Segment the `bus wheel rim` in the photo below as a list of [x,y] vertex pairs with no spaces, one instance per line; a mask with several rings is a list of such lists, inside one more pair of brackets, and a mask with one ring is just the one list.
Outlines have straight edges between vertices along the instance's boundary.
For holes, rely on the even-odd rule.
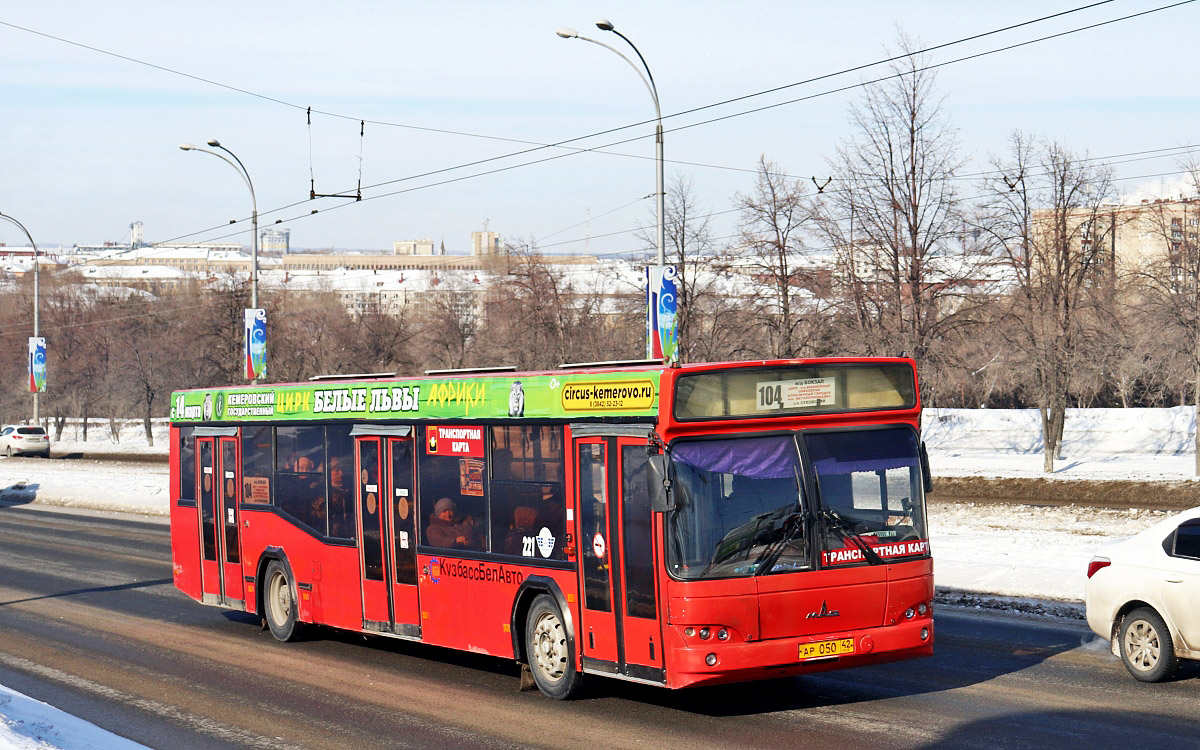
[[276,625],[283,625],[291,614],[291,596],[284,576],[277,573],[273,578],[270,593],[270,604]]
[[563,627],[557,616],[548,612],[542,614],[535,623],[532,641],[533,645],[533,662],[544,677],[552,681],[560,680],[565,673],[566,657],[566,642]]

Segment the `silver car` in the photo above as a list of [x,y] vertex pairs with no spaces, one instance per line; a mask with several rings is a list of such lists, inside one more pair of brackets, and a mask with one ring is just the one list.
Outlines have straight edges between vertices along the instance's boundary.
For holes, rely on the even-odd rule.
[[1113,653],[1119,656],[1132,676],[1144,682],[1156,682],[1168,679],[1177,670],[1179,659],[1200,659],[1200,511],[1198,507],[1171,517],[1132,537],[1103,545],[1089,564],[1085,601],[1088,624],[1094,632],[1110,641]]
[[10,458],[16,455],[39,455],[45,458],[50,458],[50,440],[45,430],[41,426],[21,425],[9,425],[0,430],[0,452]]

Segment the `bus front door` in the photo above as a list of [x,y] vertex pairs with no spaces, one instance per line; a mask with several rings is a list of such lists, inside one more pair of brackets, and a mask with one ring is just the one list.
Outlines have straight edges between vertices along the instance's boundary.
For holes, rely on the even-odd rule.
[[240,558],[239,503],[241,483],[238,477],[237,439],[233,437],[202,437],[196,439],[197,489],[201,545],[201,558],[202,598],[204,602],[244,608],[244,586]]
[[580,647],[585,669],[656,683],[664,682],[660,624],[655,587],[655,557],[644,437],[607,436],[580,438],[575,443],[578,548],[582,574],[580,579],[581,625],[576,640]]
[[356,496],[364,629],[413,636],[419,636],[419,607],[417,602],[412,442],[410,438],[358,436],[356,440]]

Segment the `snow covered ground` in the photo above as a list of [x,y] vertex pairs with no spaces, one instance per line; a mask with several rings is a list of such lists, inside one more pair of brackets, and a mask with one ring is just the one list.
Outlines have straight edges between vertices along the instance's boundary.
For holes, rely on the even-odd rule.
[[[935,494],[928,507],[939,602],[1081,617],[1087,562],[1103,542],[1135,534],[1170,514],[1162,511],[939,502]],[[53,455],[83,454],[78,460],[0,459],[0,500],[85,509],[128,512],[164,518],[168,511],[166,462],[118,462],[101,460],[114,454],[167,455],[166,425],[156,424],[155,446],[148,446],[140,423],[127,423],[113,440],[106,421],[95,426],[86,443],[69,425],[62,441],[52,443]],[[1166,409],[1117,409],[1069,410],[1062,454],[1052,477],[1063,481],[1080,480],[1195,481],[1194,409],[1181,407]],[[934,476],[1042,477],[1041,436],[1036,410],[968,410],[928,409],[923,424]],[[67,715],[54,716],[55,709],[0,687],[0,750],[39,748],[140,748]]]
[[1037,410],[926,409],[922,426],[935,476],[1028,477],[1094,480],[1195,480],[1195,411],[1193,406],[1151,409],[1067,409],[1061,456],[1052,474],[1044,474],[1040,418]]
[[44,703],[0,685],[0,750],[138,750],[147,747],[116,735]]

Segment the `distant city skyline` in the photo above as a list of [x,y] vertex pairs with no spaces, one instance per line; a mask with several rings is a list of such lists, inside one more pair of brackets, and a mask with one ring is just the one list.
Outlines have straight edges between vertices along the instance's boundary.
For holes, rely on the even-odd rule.
[[[602,15],[635,41],[652,69],[667,115],[880,60],[895,50],[899,29],[926,47],[1082,6],[1083,2],[1014,2],[1002,6],[940,2],[855,2],[838,5],[786,2],[461,3],[437,6],[385,2],[206,4],[202,14],[191,7],[139,1],[110,6],[55,1],[15,6],[0,16],[0,70],[5,102],[0,128],[0,209],[21,220],[41,245],[128,241],[131,222],[144,221],[146,241],[249,242],[248,222],[250,197],[238,174],[212,157],[179,151],[178,144],[218,138],[242,160],[254,181],[262,227],[287,227],[293,248],[388,250],[394,241],[431,237],[452,252],[469,251],[471,232],[488,228],[515,242],[537,241],[549,252],[631,253],[645,244],[632,230],[653,224],[653,127],[647,124],[570,144],[587,149],[638,136],[638,140],[601,149],[624,156],[549,149],[453,171],[448,168],[645,121],[654,113],[647,93],[628,66],[609,51],[553,34],[564,25],[623,49],[620,40],[592,25]],[[938,69],[938,90],[958,132],[965,173],[982,171],[1016,128],[1099,157],[1192,145],[1200,102],[1184,88],[1200,6],[1191,4]],[[846,107],[861,96],[859,88],[677,131],[676,127],[838,88],[880,75],[872,68],[666,121],[667,176],[689,178],[701,208],[728,212],[737,193],[750,191],[760,154],[797,177],[824,176],[840,142],[850,134]],[[931,53],[937,63],[1167,5],[1143,0],[1122,0]],[[1116,168],[1122,193],[1175,193],[1178,153],[1124,160]],[[735,212],[714,219],[714,236],[728,236],[736,230]],[[364,201],[307,196],[357,190],[361,166]],[[0,242],[23,244],[15,228],[0,227]],[[112,56],[116,54],[175,70],[184,76]],[[562,158],[463,179],[562,154]],[[107,55],[42,35],[110,51]]]

